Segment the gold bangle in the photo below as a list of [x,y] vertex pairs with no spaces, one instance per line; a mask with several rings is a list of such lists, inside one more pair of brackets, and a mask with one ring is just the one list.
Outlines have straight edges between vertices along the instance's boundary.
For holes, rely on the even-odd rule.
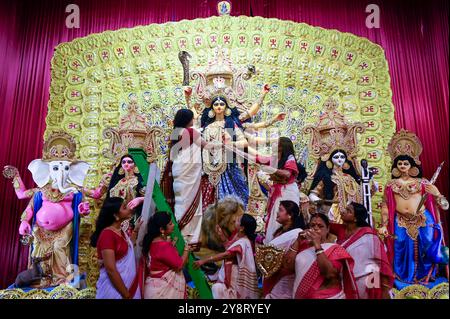
[[325,250],[321,249],[315,252],[316,256],[317,256],[321,254],[325,252],[323,251]]
[[291,246],[289,249],[289,250],[294,252],[297,253],[298,253],[298,250],[296,250]]

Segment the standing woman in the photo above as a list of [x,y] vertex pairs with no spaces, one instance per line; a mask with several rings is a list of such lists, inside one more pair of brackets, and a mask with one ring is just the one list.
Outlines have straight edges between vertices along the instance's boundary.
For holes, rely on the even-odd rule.
[[202,220],[202,203],[201,180],[202,170],[201,147],[210,148],[213,144],[204,142],[201,138],[200,133],[193,127],[194,119],[194,113],[188,109],[181,109],[177,111],[174,120],[174,128],[171,139],[170,157],[173,180],[174,206],[174,213],[179,227],[184,237],[187,238],[189,244],[194,245],[199,244],[199,240]]
[[236,225],[239,230],[236,235],[235,239],[225,252],[217,254],[206,259],[196,261],[194,267],[199,268],[206,263],[215,262],[220,260],[224,260],[222,266],[219,271],[219,276],[218,280],[212,287],[212,292],[214,299],[255,299],[259,298],[259,293],[257,285],[257,277],[254,256],[254,241],[256,237],[255,231],[256,229],[256,222],[255,218],[248,214],[243,214],[241,218],[236,220]]
[[182,271],[188,260],[190,246],[186,245],[182,256],[180,257],[177,250],[174,246],[174,244],[170,239],[170,235],[173,231],[174,225],[169,214],[165,212],[157,212],[148,220],[147,232],[143,240],[143,257],[146,261],[145,278],[144,299],[183,299],[187,297],[186,282]]
[[[286,200],[280,202],[279,208],[276,221],[282,226],[275,231],[273,240],[269,244],[283,250],[287,251],[297,238],[300,231],[306,228],[302,213],[300,214],[299,206],[293,201]],[[295,278],[295,274],[293,270],[283,266],[282,265],[281,269],[268,278],[264,278],[263,285],[263,296],[267,299],[292,299],[292,295],[293,283]]]
[[297,241],[292,245],[285,256],[289,267],[295,267],[295,276],[293,294],[294,299],[357,299],[358,295],[356,285],[353,274],[353,268],[354,262],[352,258],[344,248],[337,244],[326,242],[329,230],[329,220],[327,216],[320,213],[311,216],[308,230],[299,234]]
[[[132,240],[128,236],[121,228],[121,224],[132,217],[133,211],[126,205],[126,201],[122,198],[114,197],[108,197],[105,201],[97,220],[96,225],[96,229],[91,238],[91,246],[97,248],[98,257],[100,266],[100,275],[97,284],[97,288],[96,299],[140,299],[140,291],[138,288],[138,281],[136,269],[135,257]],[[139,227],[138,223],[132,234],[133,242],[135,240]]]
[[[392,268],[390,264],[385,250],[384,245],[377,235],[376,231],[372,229],[366,221],[368,216],[366,208],[361,204],[353,202],[347,206],[346,212],[341,213],[343,224],[330,223],[330,232],[334,233],[337,237],[337,243],[343,246],[355,261],[354,273],[360,299],[390,299],[389,291],[392,289],[394,280]],[[379,285],[371,284],[378,282]],[[375,276],[381,276],[376,279]]]

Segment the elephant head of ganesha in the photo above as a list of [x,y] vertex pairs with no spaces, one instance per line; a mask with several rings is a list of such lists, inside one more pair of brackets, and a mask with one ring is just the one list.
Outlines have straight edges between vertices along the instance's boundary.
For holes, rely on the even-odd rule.
[[34,182],[41,188],[50,183],[53,189],[57,189],[62,193],[67,193],[71,191],[76,192],[76,188],[72,184],[81,187],[89,169],[89,164],[85,162],[75,160],[75,142],[72,136],[64,132],[53,132],[44,143],[43,158],[34,160],[28,165],[28,169],[31,171]]

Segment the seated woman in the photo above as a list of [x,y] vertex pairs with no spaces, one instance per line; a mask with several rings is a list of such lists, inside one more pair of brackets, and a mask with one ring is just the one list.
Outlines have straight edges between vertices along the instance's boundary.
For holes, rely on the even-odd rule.
[[143,240],[143,257],[146,261],[145,278],[144,299],[183,299],[187,297],[186,290],[186,282],[182,271],[188,260],[190,246],[186,245],[182,256],[180,257],[177,250],[174,246],[174,242],[171,241],[169,236],[173,231],[174,225],[169,214],[165,212],[157,212],[148,220],[147,232]]
[[212,292],[214,299],[257,299],[259,295],[257,284],[257,278],[253,247],[255,238],[256,222],[255,218],[248,214],[243,214],[241,218],[237,219],[236,223],[239,230],[236,235],[235,239],[225,252],[212,256],[206,259],[196,261],[193,266],[198,268],[206,263],[215,262],[220,260],[224,260],[223,264],[219,271],[219,279],[212,287]]
[[273,182],[269,195],[266,222],[266,235],[265,242],[268,243],[274,238],[274,232],[281,226],[276,220],[276,212],[278,211],[281,200],[289,200],[294,202],[299,206],[300,196],[300,192],[296,181],[299,171],[304,171],[304,168],[296,161],[294,147],[292,141],[287,137],[280,137],[278,143],[278,168],[271,173],[270,177]]
[[329,230],[329,221],[328,216],[318,213],[310,217],[309,229],[304,232],[300,232],[298,237],[285,256],[286,260],[287,266],[291,268],[295,266],[295,276],[293,294],[294,299],[357,299],[358,297],[355,280],[352,272],[354,263],[352,257],[348,254],[344,248],[337,244],[331,243],[326,243],[327,237]]
[[[273,240],[269,244],[281,249],[287,251],[292,244],[297,238],[300,231],[305,228],[305,224],[302,213],[300,215],[299,207],[295,202],[287,200],[280,203],[276,221],[282,226],[275,231]],[[282,266],[281,269],[268,278],[264,278],[263,285],[263,296],[267,299],[292,299],[293,284],[295,276],[293,269],[290,269]]]
[[358,203],[352,202],[347,207],[347,211],[341,214],[343,224],[330,223],[330,232],[334,233],[337,237],[337,243],[343,246],[355,261],[354,273],[360,299],[390,299],[389,291],[392,289],[394,280],[392,268],[390,264],[385,250],[384,245],[377,235],[376,231],[371,228],[367,222],[368,213],[365,207]]
[[[122,222],[131,218],[133,211],[126,205],[126,201],[122,198],[114,197],[109,197],[105,201],[103,206],[99,214],[96,224],[96,229],[91,238],[91,243],[92,247],[97,247],[98,258],[100,265],[100,275],[97,282],[96,299],[140,299],[140,291],[138,288],[138,281],[136,269],[135,257],[132,240],[127,235],[121,228]],[[138,222],[132,234],[133,243],[135,240],[140,224]]]

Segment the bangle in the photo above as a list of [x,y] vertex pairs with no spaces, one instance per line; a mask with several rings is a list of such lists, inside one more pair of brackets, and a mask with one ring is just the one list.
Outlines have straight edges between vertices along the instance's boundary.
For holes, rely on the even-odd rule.
[[296,250],[291,246],[289,249],[289,251],[294,251],[292,252],[298,253],[298,250]]
[[319,250],[315,252],[317,253],[315,253],[317,257],[320,253],[321,254],[325,251],[322,249]]

